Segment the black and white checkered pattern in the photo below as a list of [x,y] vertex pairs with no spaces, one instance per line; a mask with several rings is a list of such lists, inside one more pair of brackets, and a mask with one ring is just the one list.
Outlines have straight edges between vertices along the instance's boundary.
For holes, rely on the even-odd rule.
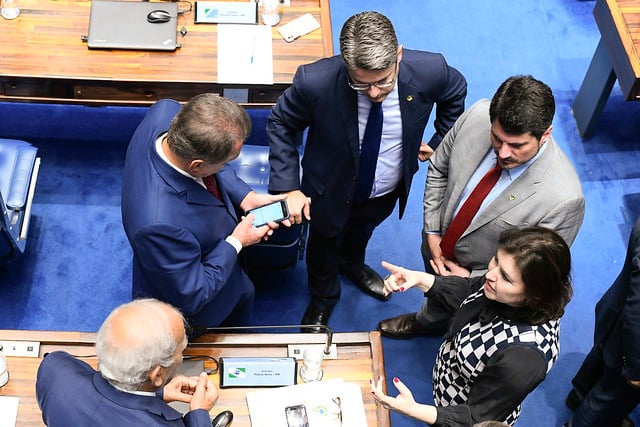
[[[540,351],[547,362],[547,373],[557,359],[559,351],[559,320],[553,320],[540,325],[536,325],[514,322],[497,315],[492,321],[481,324],[478,320],[467,324],[453,337],[445,341],[440,348],[433,372],[433,384],[434,401],[437,406],[447,406],[466,403],[470,388],[478,376],[484,369],[489,359],[499,350],[514,344],[524,344]],[[503,422],[512,425],[517,419],[520,414],[520,405]],[[468,296],[462,304],[468,304],[484,295],[482,289]]]

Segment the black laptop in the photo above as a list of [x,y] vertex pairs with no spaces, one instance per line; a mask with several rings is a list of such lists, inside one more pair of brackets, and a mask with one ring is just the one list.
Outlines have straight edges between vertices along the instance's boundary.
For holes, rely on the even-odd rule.
[[[122,1],[92,0],[87,44],[90,49],[116,49],[173,51],[178,47],[177,40],[177,26],[178,8],[177,3],[161,2]],[[147,17],[150,13],[157,10],[168,12],[170,18],[168,22],[154,23],[148,22]]]

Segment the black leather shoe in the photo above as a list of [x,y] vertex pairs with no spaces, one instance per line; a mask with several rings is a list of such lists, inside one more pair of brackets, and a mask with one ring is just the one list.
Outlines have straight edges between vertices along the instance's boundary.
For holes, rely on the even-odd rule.
[[568,394],[565,399],[565,404],[570,410],[575,411],[580,405],[582,401],[578,396],[575,390],[575,389],[572,388],[570,392]]
[[[322,310],[318,309],[312,301],[308,306],[305,312],[301,321],[301,325],[328,325],[328,320],[332,312],[332,309],[328,309]],[[320,328],[308,327],[301,327],[301,332],[306,333],[317,333],[324,332],[324,329]]]
[[409,313],[392,318],[380,321],[378,324],[378,330],[381,332],[382,336],[399,339],[404,339],[419,336],[442,336],[446,331],[446,323],[440,323],[437,325],[427,327],[420,324],[416,318],[416,313]]
[[232,423],[233,418],[233,414],[230,410],[225,410],[217,415],[216,417],[212,419],[212,427],[227,427],[231,425]]
[[362,290],[366,293],[373,296],[379,300],[386,301],[391,297],[391,294],[384,296],[384,282],[380,275],[367,265],[363,265],[363,268],[354,271],[345,267],[340,268],[340,272],[347,278],[358,286]]

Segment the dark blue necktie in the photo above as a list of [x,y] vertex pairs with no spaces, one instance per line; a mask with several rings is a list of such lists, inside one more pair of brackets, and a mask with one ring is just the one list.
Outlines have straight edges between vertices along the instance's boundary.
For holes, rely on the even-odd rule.
[[383,112],[381,106],[381,102],[372,102],[362,142],[359,160],[359,176],[358,183],[355,195],[355,200],[360,202],[368,199],[371,193],[374,179],[382,132],[383,118]]

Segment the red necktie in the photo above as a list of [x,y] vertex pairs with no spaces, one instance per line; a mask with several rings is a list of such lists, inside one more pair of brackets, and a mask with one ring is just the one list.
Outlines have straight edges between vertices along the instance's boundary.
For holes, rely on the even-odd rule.
[[457,242],[469,225],[486,197],[498,180],[501,174],[502,169],[498,161],[495,167],[488,171],[482,178],[473,190],[452,221],[442,238],[440,245],[444,256],[448,259],[455,259],[454,252],[455,246]]
[[220,191],[214,174],[213,174],[203,178],[203,181],[209,193],[211,194],[219,200],[222,201],[222,199]]

